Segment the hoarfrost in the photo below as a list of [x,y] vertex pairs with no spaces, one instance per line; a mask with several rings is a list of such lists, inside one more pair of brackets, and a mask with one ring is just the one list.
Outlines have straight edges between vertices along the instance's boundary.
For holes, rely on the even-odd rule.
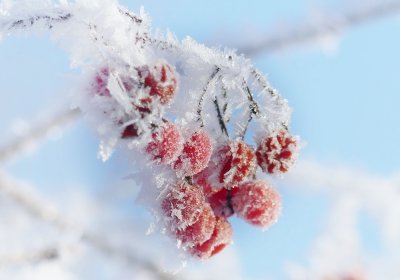
[[[70,66],[80,68],[82,75],[76,84],[70,86],[73,90],[72,101],[83,113],[100,138],[99,158],[106,161],[117,147],[135,162],[134,178],[142,186],[139,200],[149,207],[157,220],[162,220],[165,211],[161,209],[160,201],[170,189],[207,167],[214,146],[218,146],[228,139],[244,139],[250,133],[256,143],[262,137],[280,129],[288,127],[291,112],[287,102],[269,84],[266,78],[255,69],[248,59],[228,49],[209,48],[188,37],[180,41],[171,33],[150,33],[150,17],[142,9],[136,15],[122,6],[115,0],[62,0],[58,2],[42,0],[30,1],[5,1],[0,2],[0,37],[16,32],[49,32],[54,40],[70,53]],[[201,130],[211,140],[202,146],[197,144],[193,148],[198,150],[185,153],[185,146],[180,157],[169,165],[162,165],[144,152],[145,148],[163,124],[174,121],[180,128],[185,140]],[[179,207],[171,211],[172,215],[181,219],[184,212],[189,209]],[[227,181],[236,171],[234,166],[231,173],[226,174]],[[194,169],[190,173],[185,169]],[[182,168],[175,168],[180,164]]]

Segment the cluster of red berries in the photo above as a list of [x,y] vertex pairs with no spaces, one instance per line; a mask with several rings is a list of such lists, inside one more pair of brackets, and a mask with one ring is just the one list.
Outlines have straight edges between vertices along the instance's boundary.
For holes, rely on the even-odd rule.
[[[277,172],[275,168],[265,168],[264,162],[271,162],[276,165],[285,166],[279,172],[287,172],[289,165],[289,161],[293,162],[297,144],[296,139],[283,130],[277,134],[267,137],[255,151],[252,147],[241,140],[230,141],[220,147],[213,152],[209,135],[203,129],[195,133],[184,143],[182,152],[171,166],[177,170],[177,178],[184,178],[166,191],[161,201],[161,208],[167,222],[167,229],[191,255],[204,259],[210,258],[232,242],[232,228],[227,219],[235,214],[249,223],[266,229],[277,220],[281,207],[280,195],[274,188],[264,181],[255,179],[258,162],[261,169],[270,173]],[[268,145],[268,149],[263,148],[269,142],[281,144]],[[273,156],[274,162],[269,159]],[[289,152],[292,156],[288,156]]]
[[[264,172],[273,173],[286,172],[293,163],[296,154],[297,140],[283,128],[275,133],[272,133],[260,141],[256,149],[239,139],[228,141],[214,149],[212,138],[206,130],[201,128],[184,137],[179,126],[162,118],[157,124],[152,123],[147,126],[151,131],[150,141],[146,144],[144,150],[155,163],[168,166],[176,173],[176,183],[168,187],[160,198],[160,208],[168,233],[176,238],[181,246],[194,257],[206,259],[218,253],[232,241],[232,228],[227,219],[234,214],[254,225],[266,228],[277,220],[281,206],[279,193],[267,183],[255,178],[258,165]],[[132,100],[132,108],[140,115],[142,120],[158,106],[163,106],[169,103],[175,95],[177,87],[177,79],[173,67],[162,62],[153,66],[136,67],[136,78],[119,76],[123,89]],[[110,73],[109,68],[104,68],[95,76],[94,89],[97,95],[111,97],[111,93],[107,86]],[[121,138],[138,138],[141,133],[137,122],[122,128]]]
[[[285,164],[286,169],[279,169],[280,172],[287,172],[289,165],[289,161],[294,162],[295,150],[297,146],[297,142],[295,138],[289,135],[285,129],[276,134],[270,135],[263,140],[255,151],[252,147],[240,139],[234,141],[230,141],[220,147],[214,154],[207,168],[203,171],[194,177],[194,181],[198,184],[203,186],[206,198],[212,207],[216,215],[222,217],[227,218],[235,214],[249,223],[261,227],[266,228],[275,222],[280,212],[280,197],[277,191],[266,182],[255,179],[256,172],[258,163],[262,170],[271,173],[277,173],[277,169],[268,167],[271,165]],[[268,145],[268,149],[264,149],[268,142],[280,143],[280,139],[290,139],[290,144],[286,145]],[[290,157],[285,156],[290,153]],[[270,160],[272,157],[274,161]]]

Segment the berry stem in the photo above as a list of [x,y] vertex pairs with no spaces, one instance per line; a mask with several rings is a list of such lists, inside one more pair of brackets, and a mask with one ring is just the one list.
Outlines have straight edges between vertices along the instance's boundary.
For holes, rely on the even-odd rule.
[[227,191],[226,199],[227,205],[227,206],[231,212],[232,216],[235,213],[232,202],[232,190],[229,188]]
[[227,117],[228,104],[229,100],[228,101],[228,96],[227,92],[228,92],[225,86],[223,84],[222,86],[222,92],[223,92],[222,96],[224,100],[224,103],[222,111],[223,120],[227,123],[230,121],[230,117]]
[[216,109],[219,122],[220,127],[223,134],[227,136],[229,139],[229,134],[224,120],[222,115],[221,112],[217,96],[215,96],[215,99],[213,101]]
[[187,176],[186,175],[185,180],[189,185],[193,185],[194,184],[193,181],[193,177],[191,176]]
[[204,121],[202,117],[203,105],[205,97],[206,94],[211,84],[211,83],[215,78],[219,72],[220,72],[221,68],[217,66],[215,66],[214,70],[209,78],[205,87],[204,88],[199,101],[197,111],[198,117],[198,121],[200,121],[201,127],[204,127]]
[[[265,91],[270,94],[272,98],[277,98],[276,102],[282,102],[282,98],[277,92],[275,89],[273,89],[263,76],[257,69],[253,68],[251,70],[251,74],[253,75],[255,79],[261,87],[263,92],[264,91]],[[284,122],[282,122],[282,126],[288,131],[288,123]]]
[[277,94],[276,90],[272,88],[269,84],[257,69],[253,68],[252,67],[251,73],[262,88],[262,89],[267,91],[272,97],[276,96]]
[[239,135],[240,138],[243,139],[253,118],[254,114],[255,116],[259,116],[260,114],[259,106],[257,102],[255,100],[251,91],[249,87],[245,81],[243,81],[243,89],[247,96],[249,103],[249,116],[246,123],[243,128],[241,133]]

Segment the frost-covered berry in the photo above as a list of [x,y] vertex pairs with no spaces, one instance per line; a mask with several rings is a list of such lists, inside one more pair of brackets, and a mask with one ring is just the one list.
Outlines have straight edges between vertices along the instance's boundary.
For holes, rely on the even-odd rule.
[[108,67],[105,67],[99,70],[96,74],[94,80],[92,84],[94,91],[95,94],[101,96],[111,96],[109,89],[107,88],[110,72]]
[[183,148],[183,138],[178,127],[171,123],[165,123],[162,128],[152,134],[152,141],[148,144],[145,151],[151,155],[152,159],[160,163],[168,164],[177,159]]
[[222,160],[221,164],[222,166],[221,170],[219,174],[219,182],[224,184],[228,186],[233,186],[236,184],[242,182],[246,178],[254,174],[256,170],[256,161],[255,154],[253,148],[241,140],[236,140],[230,142],[219,150],[219,155]]
[[178,175],[183,176],[191,176],[196,174],[206,168],[211,156],[212,152],[212,143],[210,137],[207,132],[203,130],[199,130],[190,136],[190,137],[184,144],[182,152],[175,163],[174,162],[174,167],[177,171]]
[[216,221],[214,229],[210,239],[203,243],[195,246],[190,249],[190,252],[192,255],[201,259],[207,259],[218,253],[222,250],[228,245],[232,242],[232,238],[233,232],[232,228],[229,222],[224,218],[220,217],[216,217]]
[[[106,67],[102,67],[96,74],[94,80],[92,84],[94,89],[95,94],[96,94],[100,96],[111,96],[110,89],[109,91],[108,84],[109,80],[111,73],[112,75],[110,68]],[[123,87],[126,92],[128,92],[134,88],[136,83],[133,79],[125,75],[118,75],[118,76],[122,83]]]
[[210,194],[206,197],[207,201],[211,206],[216,216],[228,218],[234,214],[234,211],[232,203],[232,199],[236,194],[238,191],[238,187],[233,187],[235,188],[229,189],[223,188],[214,192]]
[[183,229],[178,229],[175,234],[176,238],[181,241],[183,246],[188,247],[192,247],[198,244],[201,244],[210,239],[215,227],[216,222],[216,218],[209,204],[206,203],[197,221],[193,224]]
[[177,79],[176,74],[174,69],[171,65],[161,62],[151,67],[145,65],[137,68],[138,75],[143,81],[144,86],[149,88],[149,97],[141,99],[142,103],[152,103],[152,97],[158,97],[161,104],[166,104],[170,102],[174,96],[176,92],[177,86]]
[[139,130],[136,124],[131,124],[125,127],[124,128],[121,134],[121,138],[124,139],[131,138],[135,138],[139,136],[140,135]]
[[241,184],[237,187],[237,191],[232,198],[232,206],[236,214],[251,224],[265,228],[266,228],[276,222],[280,213],[281,207],[281,201],[279,193],[273,188],[265,182],[261,180],[256,180],[254,181],[249,181]]
[[212,172],[215,171],[210,168],[210,163],[207,168],[206,168],[200,172],[194,175],[192,178],[194,182],[203,188],[204,195],[207,197],[212,194],[216,191],[212,184],[210,183],[209,176],[210,178]]
[[297,139],[289,134],[286,130],[282,129],[279,132],[269,136],[262,140],[258,146],[256,151],[256,155],[258,164],[264,172],[272,173],[276,173],[280,172],[283,173],[287,172],[290,167],[294,164],[296,159],[298,146]]
[[197,222],[202,212],[205,205],[205,198],[202,190],[200,186],[196,185],[192,185],[186,182],[187,181],[182,181],[175,186],[171,186],[168,190],[163,198],[161,203],[161,207],[163,211],[167,221],[170,227],[174,229],[184,229],[188,226],[192,225]]

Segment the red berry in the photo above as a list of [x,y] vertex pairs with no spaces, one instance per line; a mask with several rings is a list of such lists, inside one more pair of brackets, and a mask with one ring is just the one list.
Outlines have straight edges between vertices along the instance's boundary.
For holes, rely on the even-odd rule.
[[139,132],[138,128],[136,124],[131,124],[127,126],[123,129],[123,130],[121,134],[121,138],[125,139],[128,138],[135,138],[139,136]]
[[[213,170],[209,166],[201,172],[193,176],[193,179],[195,183],[203,187],[203,191],[207,201],[210,205],[212,209],[216,216],[224,217],[229,218],[233,213],[233,209],[231,203],[232,190],[227,190],[229,189],[223,188],[217,189],[213,187],[209,180],[210,174]],[[232,191],[236,191],[235,187]]]
[[111,96],[110,93],[109,89],[107,88],[110,72],[108,67],[104,67],[98,72],[97,72],[93,83],[94,93],[100,96]]
[[256,153],[257,158],[257,162],[264,172],[272,173],[283,172],[281,173],[287,172],[290,167],[294,164],[297,153],[296,151],[297,147],[297,139],[289,134],[287,131],[282,129],[276,134],[269,136],[262,141],[258,146]]
[[178,170],[178,175],[187,176],[191,176],[196,174],[203,170],[207,165],[210,159],[212,151],[212,145],[211,140],[208,134],[204,130],[200,130],[191,135],[191,137],[184,144],[183,148],[182,153],[174,164],[174,168]]
[[228,218],[234,214],[234,208],[233,210],[232,200],[233,196],[235,196],[238,190],[237,186],[236,188],[229,189],[223,188],[211,194],[211,195],[207,196],[207,200],[210,204],[216,216]]
[[165,195],[161,203],[161,207],[170,225],[174,229],[184,229],[188,226],[192,225],[198,221],[201,214],[205,205],[205,200],[204,195],[200,186],[196,185],[191,185],[186,182],[182,182],[177,185],[170,188]]
[[261,180],[256,180],[243,183],[237,187],[237,191],[232,198],[232,205],[235,212],[238,216],[244,219],[251,224],[265,228],[266,228],[276,222],[281,210],[281,200],[278,192],[265,182]]
[[175,234],[178,240],[180,240],[184,246],[191,247],[197,244],[201,244],[210,239],[215,227],[216,218],[211,208],[208,204],[206,204],[198,219],[194,224],[188,226],[184,229],[178,229]]
[[203,188],[203,191],[206,197],[207,197],[212,194],[216,191],[213,187],[209,180],[209,178],[214,170],[210,169],[210,163],[207,168],[196,174],[192,177],[194,182]]
[[219,182],[228,185],[232,186],[243,181],[246,178],[254,174],[256,170],[256,161],[255,154],[253,148],[241,140],[237,140],[231,142],[224,146],[219,150],[219,153],[222,158],[222,167],[219,176]]
[[[137,68],[138,73],[139,77],[143,79],[144,86],[149,88],[149,93],[150,97],[158,97],[161,104],[166,104],[170,102],[175,94],[177,87],[177,80],[176,76],[175,71],[171,65],[164,63],[159,63],[151,67],[147,66],[147,65]],[[152,98],[145,98],[140,101],[143,103],[151,103]]]
[[178,127],[171,123],[166,123],[159,131],[152,134],[152,141],[148,144],[146,148],[146,152],[152,156],[152,159],[161,163],[167,164],[177,159],[183,148],[183,138]]
[[195,256],[201,259],[206,259],[218,253],[228,245],[232,242],[232,232],[233,234],[232,228],[229,222],[225,218],[217,217],[214,229],[210,239],[205,242],[201,244],[196,245],[190,249],[190,253]]

